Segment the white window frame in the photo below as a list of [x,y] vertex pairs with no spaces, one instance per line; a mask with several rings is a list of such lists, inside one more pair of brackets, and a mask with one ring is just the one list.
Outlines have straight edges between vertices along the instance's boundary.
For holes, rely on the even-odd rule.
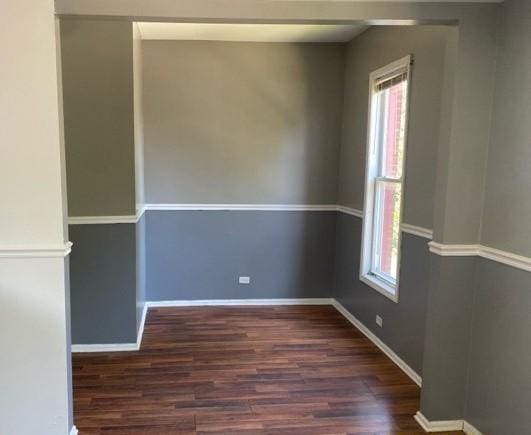
[[401,198],[401,206],[399,212],[399,221],[401,227],[404,203],[405,165],[408,134],[409,108],[411,84],[411,70],[412,56],[408,55],[372,72],[369,78],[369,96],[366,157],[366,172],[363,225],[360,270],[360,280],[383,295],[397,303],[399,299],[399,286],[401,255],[401,231],[399,231],[397,262],[397,275],[396,282],[392,283],[373,273],[372,274],[373,249],[375,245],[375,231],[374,227],[376,186],[380,157],[376,141],[377,116],[374,91],[377,81],[398,71],[403,71],[407,73],[406,112],[404,139],[404,148],[402,157]]

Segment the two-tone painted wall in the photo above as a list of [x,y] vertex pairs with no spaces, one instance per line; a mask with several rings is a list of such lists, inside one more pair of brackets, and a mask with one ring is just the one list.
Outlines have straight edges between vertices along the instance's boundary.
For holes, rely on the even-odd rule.
[[[525,145],[530,133],[518,122],[507,136],[500,123],[516,99],[515,119],[528,108],[520,87],[511,88],[513,99],[506,100],[513,64],[523,65],[518,76],[526,77],[530,70],[515,53],[526,32],[524,0],[507,1],[504,11],[500,51],[494,96],[496,37],[493,9],[470,17],[465,27],[420,27],[372,28],[348,44],[266,44],[182,42],[123,42],[141,55],[143,62],[127,61],[137,81],[133,80],[126,110],[131,110],[134,123],[126,128],[135,133],[127,148],[137,168],[125,183],[132,186],[131,205],[119,225],[73,225],[79,241],[78,284],[72,288],[72,298],[90,299],[90,281],[105,289],[97,304],[79,303],[78,310],[89,310],[100,322],[109,321],[102,306],[121,288],[111,282],[129,282],[131,287],[121,306],[110,306],[128,319],[112,327],[118,337],[124,327],[134,342],[144,300],[178,300],[334,297],[423,378],[422,412],[430,420],[468,420],[488,434],[503,434],[506,426],[525,434],[526,389],[518,388],[519,378],[527,376],[529,354],[517,332],[526,328],[526,291],[529,287],[528,272],[476,256],[476,247],[459,257],[429,253],[427,243],[433,227],[436,241],[446,246],[482,243],[525,256],[526,201],[519,202],[523,220],[511,221],[505,233],[496,233],[495,205],[526,190],[527,177],[508,182],[510,167],[527,165]],[[368,72],[407,54],[414,55],[406,176],[400,297],[398,305],[362,284],[358,277],[364,183]],[[89,246],[109,248],[108,264],[100,265]],[[113,342],[109,329],[85,339],[84,343]],[[111,248],[110,241],[130,224],[132,237]],[[96,83],[94,91],[113,108],[112,92]],[[512,372],[498,350],[520,357]],[[487,156],[490,116],[493,101],[495,122]],[[73,331],[93,326],[78,321],[73,311]],[[96,164],[87,179],[107,176]],[[135,208],[135,203],[147,203],[139,221]],[[84,174],[82,158],[70,176]],[[238,276],[251,276],[250,285],[238,285]],[[375,326],[375,314],[384,317],[384,328]],[[83,53],[99,56],[97,47]],[[111,275],[98,282],[102,270]],[[494,385],[487,380],[496,371]],[[504,184],[493,188],[502,175]],[[507,203],[505,217],[513,209]],[[122,279],[116,272],[127,269]]]
[[[420,230],[420,235],[403,232],[400,274],[399,304],[394,302],[378,293],[359,280],[362,218],[342,213],[337,219],[335,297],[357,318],[378,336],[418,373],[422,375],[426,316],[429,281],[429,259],[428,244],[433,225],[435,173],[444,79],[447,69],[452,69],[455,64],[448,57],[448,47],[455,41],[457,28],[441,26],[419,27],[373,27],[352,41],[347,48],[345,94],[339,176],[338,201],[342,205],[362,210],[364,198],[369,89],[368,78],[371,72],[407,55],[412,55],[414,60],[412,71],[405,176],[403,222]],[[378,327],[375,322],[376,314],[384,318],[384,328]]]
[[531,427],[531,415],[528,405],[531,401],[531,357],[529,334],[531,327],[531,86],[531,3],[525,0],[508,0],[504,5],[499,21],[500,37],[498,52],[493,120],[486,173],[481,236],[480,244],[521,256],[520,268],[483,258],[477,259],[477,285],[474,296],[472,314],[467,379],[465,418],[487,434],[528,433]]
[[[335,223],[335,211],[286,210],[297,204],[330,206],[336,203],[337,171],[343,98],[344,44],[323,44],[172,41],[143,41],[142,46],[145,149],[145,183],[148,208],[146,219],[147,298],[151,300],[243,299],[327,297],[333,284]],[[250,276],[250,285],[238,285],[238,276]],[[221,210],[216,205],[225,204],[228,209],[243,203],[243,210]],[[247,210],[258,204],[278,210]],[[206,204],[217,210],[195,210]],[[184,211],[181,204],[198,204]]]
[[60,24],[68,199],[69,229],[70,239],[75,246],[70,259],[70,271],[73,344],[136,343],[142,308],[137,310],[137,305],[143,305],[145,279],[143,250],[144,220],[138,221],[136,216],[137,190],[135,180],[141,172],[136,165],[140,147],[139,135],[135,130],[140,124],[135,96],[139,93],[134,84],[134,73],[138,68],[133,42],[133,28],[131,23],[93,20],[63,19]]

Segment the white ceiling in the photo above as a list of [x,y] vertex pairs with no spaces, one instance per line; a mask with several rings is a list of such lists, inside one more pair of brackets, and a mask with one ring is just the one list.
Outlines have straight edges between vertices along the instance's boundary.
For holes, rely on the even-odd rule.
[[347,42],[365,30],[369,26],[357,25],[315,25],[283,24],[232,24],[210,23],[163,23],[139,22],[138,25],[140,30],[141,38],[145,40],[195,40],[228,41],[275,42]]

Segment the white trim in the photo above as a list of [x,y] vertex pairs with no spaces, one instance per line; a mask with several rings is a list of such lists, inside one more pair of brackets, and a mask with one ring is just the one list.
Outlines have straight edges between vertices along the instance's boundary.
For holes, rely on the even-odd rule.
[[136,222],[138,222],[145,212],[146,210],[146,204],[137,204],[136,207]]
[[479,256],[497,262],[520,269],[531,272],[531,258],[523,256],[481,245],[479,248]]
[[137,333],[136,350],[140,349],[144,331],[146,318],[148,310],[148,304],[144,303],[141,320],[138,332]]
[[375,275],[369,273],[364,275],[360,275],[359,279],[368,286],[375,290],[384,296],[396,303],[398,303],[398,293],[397,291],[398,287],[393,287],[389,285],[382,279]]
[[81,353],[104,352],[113,352],[130,351],[134,351],[138,350],[136,343],[115,343],[111,344],[73,344],[71,347],[71,353]]
[[225,211],[309,211],[336,211],[338,207],[334,204],[252,204],[145,204],[145,209],[162,211],[169,210],[181,210],[214,211],[218,210]]
[[331,305],[351,323],[355,327],[369,339],[401,369],[420,387],[422,384],[422,380],[420,376],[360,321],[356,318],[337,301],[333,298],[284,298],[280,299],[235,299],[225,300],[221,299],[217,300],[184,300],[146,301],[143,310],[141,323],[137,337],[137,343],[113,344],[104,344],[72,345],[72,353],[85,352],[102,352],[135,351],[140,349],[148,308],[164,307],[239,306],[303,305]]
[[73,425],[70,431],[69,435],[78,435],[78,430],[76,426],[74,425]]
[[126,215],[122,216],[86,216],[68,217],[68,224],[71,225],[100,224],[112,224],[133,223],[137,222],[137,215]]
[[438,432],[455,431],[459,431],[463,430],[463,420],[455,420],[433,421],[429,421],[419,410],[414,417],[421,427],[427,432]]
[[339,205],[336,206],[336,211],[355,216],[361,218],[363,218],[363,211],[361,210],[345,206]]
[[[168,203],[137,204],[137,213],[135,216],[131,215],[119,216],[85,216],[69,217],[67,222],[71,225],[92,224],[105,224],[136,223],[147,210],[166,211],[214,211],[218,210],[229,211],[335,211],[362,218],[364,217],[363,210],[341,205],[331,204],[311,205],[313,204],[203,204],[199,203],[193,204]],[[432,239],[432,230],[407,224],[402,224],[402,231],[423,237]]]
[[419,410],[414,417],[421,427],[427,432],[437,432],[458,431],[462,431],[468,435],[483,435],[479,430],[465,420],[462,419],[456,420],[429,421]]
[[465,420],[464,422],[463,420],[463,432],[468,435],[484,435],[479,430]]
[[443,244],[433,241],[428,243],[430,252],[434,253],[440,256],[474,256],[479,255],[479,245],[475,244]]
[[[411,87],[411,68],[413,55],[407,55],[370,73],[369,78],[366,153],[366,163],[364,193],[364,217],[361,238],[361,249],[359,273],[359,279],[378,292],[397,303],[399,298],[401,258],[401,249],[398,248],[396,278],[394,283],[388,283],[373,274],[373,267],[376,232],[375,221],[375,209],[377,190],[376,185],[379,178],[380,153],[379,144],[377,140],[377,130],[379,126],[379,117],[376,103],[380,98],[375,91],[375,87],[378,81],[397,72],[404,72],[407,76],[407,84],[405,104],[404,147],[400,164],[403,168],[401,177],[395,181],[400,183],[400,189],[401,197],[404,198],[405,168],[407,150]],[[402,226],[403,220],[404,201],[402,198],[398,212],[399,221]],[[401,246],[402,231],[398,231],[398,246]]]
[[351,323],[359,330],[370,340],[384,353],[407,375],[420,387],[422,386],[422,378],[392,350],[374,334],[360,321],[354,316],[336,300],[334,298],[332,305]]
[[148,302],[144,303],[141,320],[137,334],[137,338],[136,343],[124,343],[102,344],[73,344],[71,347],[71,353],[76,353],[108,352],[137,351],[140,349],[144,331],[146,318],[148,310]]
[[145,302],[149,308],[156,307],[183,307],[206,306],[257,306],[280,305],[332,305],[334,300],[331,298],[312,298],[300,299],[283,298],[279,299],[230,299],[226,300],[222,299],[212,300],[177,300],[155,301]]
[[531,257],[528,257],[477,244],[462,245],[452,244],[443,244],[433,241],[429,243],[429,250],[433,253],[442,256],[477,256],[516,268],[530,272],[531,272]]
[[94,216],[76,216],[68,217],[67,221],[69,225],[76,225],[99,224],[114,224],[133,223],[137,223],[145,212],[146,210],[146,204],[137,204],[137,209],[135,215]]
[[36,258],[65,257],[70,254],[72,246],[72,242],[67,242],[62,245],[36,245],[14,246],[0,246],[0,258]]
[[401,227],[401,231],[410,234],[414,235],[431,240],[433,237],[433,231],[430,229],[405,223],[402,223]]

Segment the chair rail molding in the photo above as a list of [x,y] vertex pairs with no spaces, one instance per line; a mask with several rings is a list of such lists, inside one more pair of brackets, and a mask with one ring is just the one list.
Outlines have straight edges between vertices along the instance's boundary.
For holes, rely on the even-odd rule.
[[401,228],[402,232],[418,236],[427,239],[431,240],[433,237],[433,230],[426,228],[418,226],[405,223],[402,223]]
[[336,207],[336,211],[358,217],[359,218],[363,218],[363,211],[359,209],[349,207],[341,205],[337,205]]
[[146,210],[169,211],[184,211],[188,210],[197,211],[279,211],[336,211],[338,207],[334,204],[225,204],[203,203],[196,203],[192,204],[178,203],[173,204],[167,203],[151,203],[145,205]]
[[0,246],[0,258],[42,258],[65,257],[71,253],[72,246],[72,242],[67,242],[62,245],[38,245]]
[[430,252],[440,256],[455,256],[459,257],[468,256],[476,256],[490,260],[526,271],[531,272],[531,257],[528,257],[486,246],[478,244],[444,244],[432,241],[428,243]]

